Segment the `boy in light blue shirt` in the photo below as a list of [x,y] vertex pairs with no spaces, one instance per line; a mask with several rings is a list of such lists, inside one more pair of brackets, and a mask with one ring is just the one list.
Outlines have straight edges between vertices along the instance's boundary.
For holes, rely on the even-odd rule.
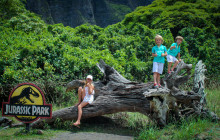
[[[172,44],[168,51],[167,59],[168,63],[168,72],[169,74],[174,71],[174,69],[181,60],[180,57],[180,44],[182,43],[183,39],[183,37],[179,36],[176,37],[176,42]],[[175,63],[172,68],[171,69],[172,63]],[[178,61],[176,57],[176,56],[178,55]]]
[[165,61],[165,58],[163,57],[167,56],[167,52],[166,47],[162,45],[163,41],[163,40],[162,36],[158,35],[156,35],[155,39],[156,47],[155,45],[152,49],[152,56],[154,57],[153,62],[153,70],[154,76],[153,74],[154,80],[154,88],[156,88],[161,87],[160,82],[160,74],[162,74]]

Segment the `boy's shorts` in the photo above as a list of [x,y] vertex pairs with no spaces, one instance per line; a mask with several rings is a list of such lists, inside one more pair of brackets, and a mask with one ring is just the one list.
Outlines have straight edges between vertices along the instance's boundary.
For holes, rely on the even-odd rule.
[[164,65],[164,63],[153,62],[153,72],[158,72],[156,73],[162,74]]
[[173,62],[174,64],[177,60],[177,58],[171,55],[167,55],[167,61],[169,62]]

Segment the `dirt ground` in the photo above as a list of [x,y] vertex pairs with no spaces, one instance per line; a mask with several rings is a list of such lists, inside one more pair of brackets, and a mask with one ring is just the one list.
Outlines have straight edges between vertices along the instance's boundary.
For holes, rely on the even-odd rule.
[[50,139],[53,140],[132,140],[135,138],[131,136],[125,136],[112,134],[102,133],[90,132],[92,133],[88,132],[80,132],[76,133],[72,132],[64,132],[66,133],[58,134],[54,137]]
[[89,118],[82,120],[82,124],[81,124],[80,128],[74,127],[70,130],[72,131],[62,133],[58,133],[55,137],[51,138],[51,140],[133,140],[134,138],[133,133],[127,129],[126,128],[122,128],[111,119],[108,117],[100,116],[96,116],[98,117]]

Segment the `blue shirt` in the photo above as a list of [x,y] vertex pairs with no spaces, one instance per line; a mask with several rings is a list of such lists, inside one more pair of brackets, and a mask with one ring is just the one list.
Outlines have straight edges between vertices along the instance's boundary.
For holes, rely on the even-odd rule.
[[167,50],[165,46],[161,45],[158,47],[159,46],[154,46],[152,49],[152,53],[157,54],[157,55],[158,56],[154,57],[153,62],[165,63],[165,58],[160,55],[165,54],[163,53],[167,52]]
[[177,47],[172,49],[171,51],[170,49],[169,47],[168,54],[169,55],[176,57],[179,52],[180,54],[180,44],[178,47],[177,43],[173,43],[171,46],[171,47],[175,45]]

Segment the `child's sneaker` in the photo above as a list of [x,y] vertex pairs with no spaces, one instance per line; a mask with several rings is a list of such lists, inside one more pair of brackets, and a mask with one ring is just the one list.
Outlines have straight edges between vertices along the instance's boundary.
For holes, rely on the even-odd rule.
[[162,87],[159,83],[158,86],[159,88],[163,88]]
[[156,84],[154,84],[154,88],[157,89],[158,87],[158,85]]

